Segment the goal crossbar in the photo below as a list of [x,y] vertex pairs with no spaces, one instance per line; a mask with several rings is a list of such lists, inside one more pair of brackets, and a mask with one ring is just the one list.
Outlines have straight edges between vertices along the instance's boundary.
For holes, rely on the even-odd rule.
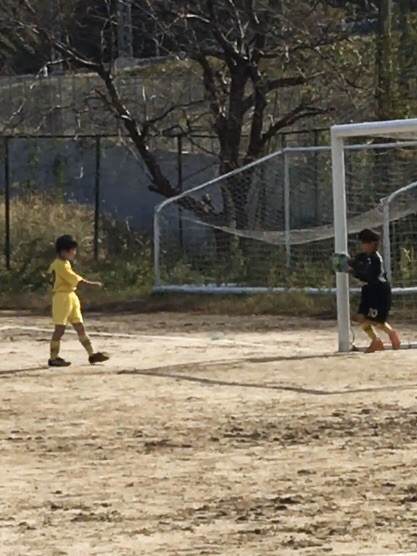
[[371,122],[367,122],[348,124],[344,124],[332,126],[331,133],[333,137],[342,139],[367,136],[378,136],[382,137],[387,135],[392,137],[399,136],[403,138],[412,138],[417,136],[417,119],[406,119],[402,120],[381,121]]

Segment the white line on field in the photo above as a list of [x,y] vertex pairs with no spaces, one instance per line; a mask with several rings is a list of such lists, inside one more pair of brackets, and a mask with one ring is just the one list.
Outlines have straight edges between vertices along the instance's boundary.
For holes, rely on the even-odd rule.
[[[357,551],[353,553],[343,553],[343,556],[417,556],[417,552],[413,551],[408,552],[392,553],[377,553],[379,554],[365,552],[367,553],[357,552]],[[300,415],[302,414],[301,412]]]
[[[161,340],[165,340],[179,342],[191,342],[207,344],[214,342],[218,342],[219,344],[226,344],[234,346],[264,348],[273,346],[273,344],[266,344],[251,342],[243,342],[221,338],[212,339],[208,338],[200,338],[181,336],[149,335],[146,334],[138,335],[119,333],[96,332],[92,331],[88,333],[90,336],[129,339],[147,339],[160,341]],[[0,327],[0,331],[16,330],[46,333],[50,334],[51,330],[50,329],[31,326],[5,326]],[[75,331],[69,330],[69,334],[75,334]]]

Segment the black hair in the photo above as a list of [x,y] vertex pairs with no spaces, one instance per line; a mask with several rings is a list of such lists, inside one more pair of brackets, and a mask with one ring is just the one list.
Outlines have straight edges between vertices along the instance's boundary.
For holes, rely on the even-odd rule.
[[63,235],[56,240],[56,251],[58,254],[63,251],[69,251],[69,250],[77,248],[77,243],[73,238],[71,235]]
[[376,242],[377,244],[380,240],[380,237],[378,233],[370,229],[363,229],[358,235],[358,240],[363,243],[371,243]]

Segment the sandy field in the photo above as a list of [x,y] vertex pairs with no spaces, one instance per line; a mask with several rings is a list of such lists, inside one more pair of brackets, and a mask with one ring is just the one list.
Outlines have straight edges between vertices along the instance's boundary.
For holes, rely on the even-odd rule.
[[[109,334],[93,337],[96,346],[113,354],[110,364],[90,367],[74,336],[66,336],[63,352],[74,364],[66,370],[47,370],[49,321],[44,318],[0,312],[0,554],[11,556],[226,555],[230,556],[299,555],[380,555],[417,552],[417,350],[382,353],[370,356],[361,354],[335,355],[335,323],[266,317],[233,317],[177,314],[88,316],[89,330]],[[417,327],[406,331],[408,338],[417,340]]]

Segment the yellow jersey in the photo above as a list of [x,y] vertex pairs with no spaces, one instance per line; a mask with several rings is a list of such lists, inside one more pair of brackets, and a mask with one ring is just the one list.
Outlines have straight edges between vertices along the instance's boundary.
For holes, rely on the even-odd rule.
[[83,278],[75,273],[71,265],[70,261],[57,258],[49,267],[48,273],[52,275],[53,293],[71,293],[75,291],[79,283]]

